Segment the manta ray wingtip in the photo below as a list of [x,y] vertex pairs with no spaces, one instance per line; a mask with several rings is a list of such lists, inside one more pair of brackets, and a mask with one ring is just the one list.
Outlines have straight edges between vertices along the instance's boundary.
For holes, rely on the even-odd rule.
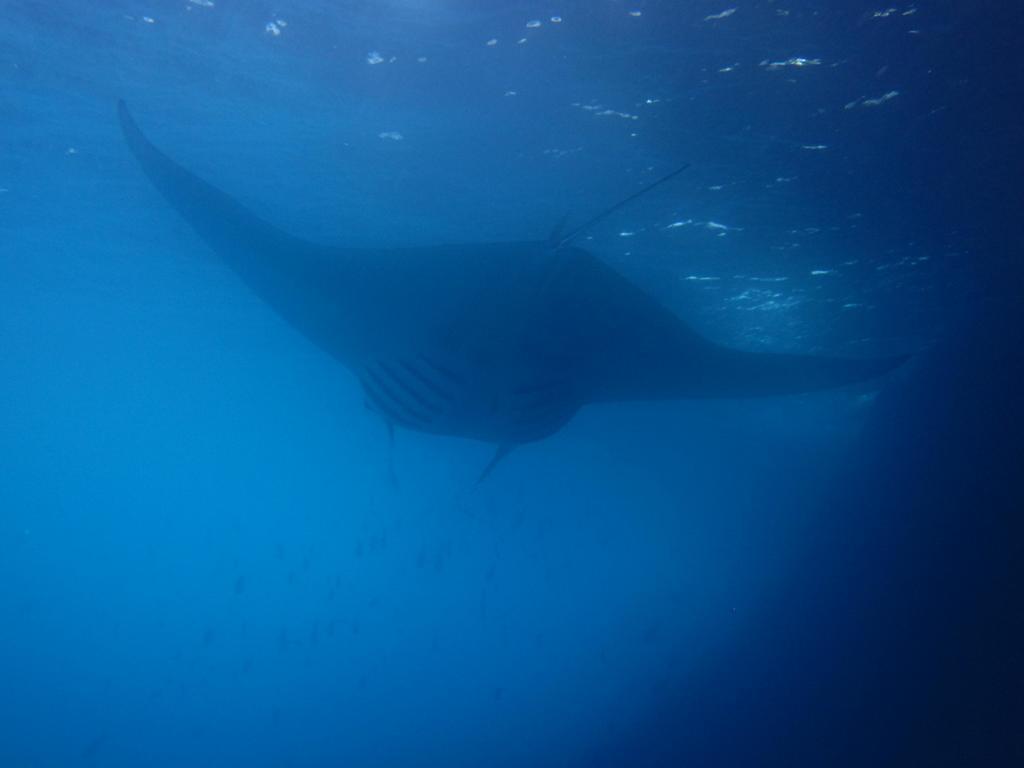
[[141,137],[141,132],[132,116],[124,99],[119,98],[117,101],[117,107],[118,119],[123,133],[131,145],[136,138]]

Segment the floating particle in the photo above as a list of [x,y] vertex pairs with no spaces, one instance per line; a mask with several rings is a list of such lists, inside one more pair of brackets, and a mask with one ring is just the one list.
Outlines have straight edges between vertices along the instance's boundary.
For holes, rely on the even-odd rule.
[[898,96],[899,92],[895,90],[892,90],[879,97],[871,99],[865,99],[859,104],[863,107],[871,107],[878,106]]
[[787,67],[804,67],[820,65],[822,62],[820,58],[792,57],[788,59],[780,61],[773,61],[763,60],[760,64],[770,70],[776,70]]
[[542,23],[540,20],[534,19],[536,20],[531,20],[526,23],[526,27],[530,29],[535,29],[541,27]]
[[73,147],[69,147],[66,151],[67,156],[68,155],[73,155],[78,154],[78,152],[77,148]]
[[517,44],[525,44],[527,41],[527,37],[526,39],[525,37],[518,40],[517,39]]
[[638,10],[632,10],[628,12],[631,17],[638,17],[642,16],[642,11]]
[[214,7],[214,2],[211,0],[188,0],[189,3],[196,6],[205,7],[209,8]]
[[384,58],[376,51],[371,51],[366,55],[366,60],[368,64],[373,65],[379,64],[384,62]]
[[711,14],[704,17],[704,21],[710,21],[721,20],[726,18],[734,14],[738,10],[735,7],[724,10],[719,13],[715,14]]
[[504,92],[504,96],[508,97],[512,97],[517,95],[517,91],[513,90],[508,90]]
[[143,16],[142,21],[149,24],[153,24],[155,23],[155,19],[151,17],[147,16]]
[[280,35],[282,30],[275,22],[271,21],[265,25],[265,31],[275,37]]
[[385,140],[400,141],[404,139],[404,137],[400,132],[394,131],[386,131],[378,134],[378,137]]
[[633,231],[620,231],[618,236],[625,238],[634,236],[636,233]]
[[562,21],[562,17],[560,16],[554,16],[550,17],[550,22],[556,24],[561,23]]
[[421,56],[417,58],[417,62],[419,63],[423,63],[427,62],[428,58],[425,56]]
[[486,43],[487,46],[493,46],[497,45],[498,41],[496,38],[490,38]]
[[823,269],[816,269],[809,272],[813,276],[822,276],[832,274],[835,270]]
[[828,145],[822,144],[817,144],[813,145],[802,145],[801,149],[812,151],[822,151],[828,149]]

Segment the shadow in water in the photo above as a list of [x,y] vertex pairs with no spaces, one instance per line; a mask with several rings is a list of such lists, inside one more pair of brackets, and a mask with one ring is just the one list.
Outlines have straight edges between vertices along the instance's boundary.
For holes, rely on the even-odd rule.
[[1002,316],[978,323],[971,332],[927,351],[879,397],[864,433],[818,509],[811,546],[788,588],[771,598],[747,632],[706,661],[697,676],[668,693],[646,725],[602,748],[587,764],[814,765],[1024,765],[1024,626],[1022,520],[1024,508],[1024,454],[1020,384],[1024,376],[1024,346],[1018,318]]

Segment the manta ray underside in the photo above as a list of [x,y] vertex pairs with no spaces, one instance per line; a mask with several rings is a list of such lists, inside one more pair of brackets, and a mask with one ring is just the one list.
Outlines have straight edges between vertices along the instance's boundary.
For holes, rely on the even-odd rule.
[[741,352],[715,344],[698,335],[658,302],[594,256],[555,235],[550,240],[377,249],[355,249],[321,246],[290,236],[254,215],[231,197],[181,167],[148,142],[122,101],[118,112],[125,139],[148,178],[173,207],[244,282],[291,325],[350,369],[361,382],[367,404],[389,424],[419,431],[470,438],[497,444],[498,451],[487,471],[514,446],[549,436],[566,424],[582,405],[601,402],[783,395],[841,386],[879,376],[905,361],[905,356],[868,360]]

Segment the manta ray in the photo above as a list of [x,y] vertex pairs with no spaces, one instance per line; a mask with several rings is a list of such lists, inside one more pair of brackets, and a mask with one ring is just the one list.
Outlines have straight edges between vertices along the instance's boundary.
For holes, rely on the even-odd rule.
[[123,101],[118,104],[119,121],[128,147],[155,188],[235,274],[281,318],[348,369],[358,378],[367,406],[393,428],[474,439],[497,447],[481,479],[514,447],[556,434],[585,405],[615,402],[777,396],[843,386],[882,375],[902,363],[907,356],[859,359],[739,351],[703,338],[657,300],[593,254],[572,244],[573,238],[591,224],[648,190],[635,194],[566,236],[559,228],[546,240],[376,248],[348,248],[316,244],[288,234],[260,218],[232,197],[176,163],[146,139]]

